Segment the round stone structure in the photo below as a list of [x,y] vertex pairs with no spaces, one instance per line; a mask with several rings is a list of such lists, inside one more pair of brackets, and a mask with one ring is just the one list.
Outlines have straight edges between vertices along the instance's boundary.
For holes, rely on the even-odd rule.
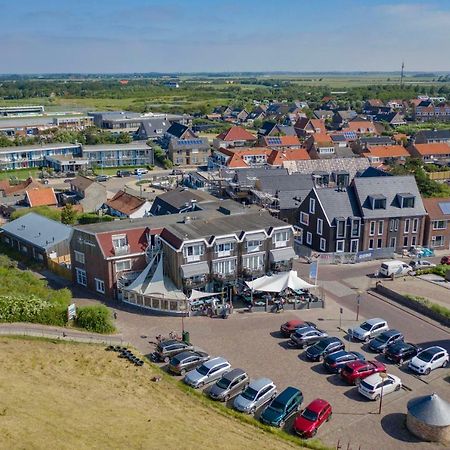
[[450,443],[450,403],[439,397],[436,393],[411,399],[407,405],[407,416],[406,425],[410,432],[424,441],[438,442],[447,444]]

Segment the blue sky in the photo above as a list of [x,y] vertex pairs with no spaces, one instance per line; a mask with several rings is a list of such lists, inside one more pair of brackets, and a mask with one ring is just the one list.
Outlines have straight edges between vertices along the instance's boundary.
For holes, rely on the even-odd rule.
[[267,71],[290,70],[299,71],[398,70],[403,59],[407,70],[450,70],[450,0],[409,1],[405,0],[231,0],[159,0],[0,0],[0,73],[76,72],[223,71]]

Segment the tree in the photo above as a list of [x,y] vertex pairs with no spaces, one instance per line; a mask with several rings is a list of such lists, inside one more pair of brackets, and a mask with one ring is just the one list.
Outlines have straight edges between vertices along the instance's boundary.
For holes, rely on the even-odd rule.
[[61,221],[62,223],[67,225],[71,225],[75,223],[77,214],[72,204],[69,203],[64,206],[61,211]]

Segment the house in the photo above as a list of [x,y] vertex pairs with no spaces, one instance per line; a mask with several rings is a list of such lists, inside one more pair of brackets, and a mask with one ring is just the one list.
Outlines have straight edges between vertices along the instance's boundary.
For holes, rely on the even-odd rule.
[[164,140],[168,143],[172,139],[192,139],[199,137],[194,133],[192,129],[186,125],[174,121],[164,134]]
[[376,110],[377,109],[385,106],[383,102],[379,99],[369,99],[364,102],[362,111],[367,114],[371,114],[374,109]]
[[231,111],[230,116],[230,118],[234,120],[234,121],[238,123],[242,123],[246,121],[249,115],[249,113],[243,108],[235,108]]
[[206,209],[210,203],[217,203],[217,198],[205,192],[186,188],[180,188],[163,193],[157,196],[154,201],[150,210],[150,215],[154,216],[167,215],[186,213],[190,211],[196,211]]
[[301,113],[301,107],[294,102],[292,103],[280,102],[282,103],[271,103],[266,110],[265,114],[268,119],[278,122],[282,121],[282,119],[290,114],[296,114]]
[[436,102],[436,104],[431,100],[423,100],[418,104],[413,106],[413,112],[412,116],[413,120],[422,122],[433,121],[450,121],[450,103],[442,102]]
[[333,125],[336,127],[340,128],[345,127],[348,123],[350,121],[354,119],[357,115],[356,111],[350,110],[339,110],[334,113],[332,120]]
[[38,188],[27,189],[25,195],[25,201],[29,207],[46,206],[57,206],[58,202],[53,188],[47,187],[42,187]]
[[343,129],[343,131],[353,131],[357,133],[358,135],[371,134],[378,134],[374,124],[373,122],[366,120],[352,120],[347,123]]
[[332,110],[326,109],[328,110],[314,110],[313,114],[314,116],[314,118],[322,120],[332,120],[334,113]]
[[150,215],[150,211],[152,203],[147,200],[126,192],[123,190],[119,190],[113,197],[105,203],[109,215],[122,218],[130,218],[132,219],[145,217]]
[[301,149],[301,144],[297,136],[288,136],[284,135],[282,136],[259,136],[258,141],[258,145],[264,147],[268,147],[272,149]]
[[306,117],[301,117],[294,123],[294,128],[298,137],[303,138],[315,133],[326,133],[325,121],[322,119],[313,119],[315,118],[310,119]]
[[171,125],[171,122],[167,118],[155,117],[156,118],[143,119],[136,133],[136,138],[140,140],[157,140],[162,138]]
[[388,163],[392,161],[401,162],[405,161],[410,155],[408,151],[401,145],[378,145],[372,146],[368,145],[366,150],[362,154],[363,156],[368,158],[371,164]]
[[389,112],[387,113],[379,113],[373,116],[373,121],[376,122],[386,123],[393,127],[406,124],[406,121],[404,115],[399,112]]
[[19,218],[5,224],[1,228],[0,238],[2,243],[21,253],[29,258],[48,266],[50,260],[61,261],[59,260],[70,261],[70,241],[72,234],[72,228],[68,226],[47,218],[33,212],[24,215]]
[[323,133],[317,133],[310,136],[307,140],[305,144],[307,150],[312,160],[313,159],[318,159],[322,158],[327,155],[335,156],[335,146],[329,134]]
[[424,162],[431,163],[441,161],[448,161],[450,158],[450,144],[444,143],[437,143],[421,144],[413,143],[407,148],[412,157],[421,158]]
[[27,179],[16,184],[11,184],[9,180],[0,180],[0,197],[18,196],[25,195],[26,190],[37,189],[41,188],[43,185],[35,181],[32,177],[28,177]]
[[263,121],[266,117],[266,111],[267,107],[264,105],[260,105],[251,111],[247,118],[247,123],[252,123],[256,121]]
[[99,112],[89,112],[88,116],[92,117],[95,126],[105,129],[129,132],[129,131],[134,132],[139,128],[141,121],[142,114],[128,111],[109,111]]
[[262,126],[258,131],[258,136],[277,136],[288,135],[292,136],[297,135],[293,126],[283,125],[271,122],[264,122]]
[[182,165],[194,165],[198,166],[203,165],[207,165],[210,154],[210,145],[207,138],[197,138],[177,139],[173,138],[169,141],[167,154],[170,160],[177,166]]
[[213,141],[213,148],[221,148],[251,146],[255,144],[257,140],[256,136],[239,126],[233,126],[229,129],[219,134]]
[[107,200],[107,194],[106,187],[100,183],[84,176],[78,175],[76,178],[72,179],[70,183],[71,191],[76,194],[78,202],[82,207],[84,212],[97,212]]
[[450,130],[421,130],[416,133],[414,140],[415,144],[422,144],[441,143],[445,143],[450,145]]
[[370,147],[379,146],[387,146],[394,145],[395,141],[391,137],[387,136],[359,136],[355,133],[357,138],[351,145],[354,152],[360,154],[367,150],[370,145]]
[[425,221],[424,246],[435,249],[444,250],[450,250],[450,198],[424,198],[423,203],[427,213],[428,214]]

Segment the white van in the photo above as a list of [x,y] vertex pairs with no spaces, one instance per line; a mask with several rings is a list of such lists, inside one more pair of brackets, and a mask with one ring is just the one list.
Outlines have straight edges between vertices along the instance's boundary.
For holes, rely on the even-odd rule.
[[139,175],[138,176],[148,173],[148,170],[144,168],[136,168],[134,171],[135,175]]
[[392,275],[396,276],[400,276],[408,274],[409,272],[413,270],[411,266],[401,261],[395,260],[392,261],[388,261],[381,263],[379,274],[386,277],[391,277]]

